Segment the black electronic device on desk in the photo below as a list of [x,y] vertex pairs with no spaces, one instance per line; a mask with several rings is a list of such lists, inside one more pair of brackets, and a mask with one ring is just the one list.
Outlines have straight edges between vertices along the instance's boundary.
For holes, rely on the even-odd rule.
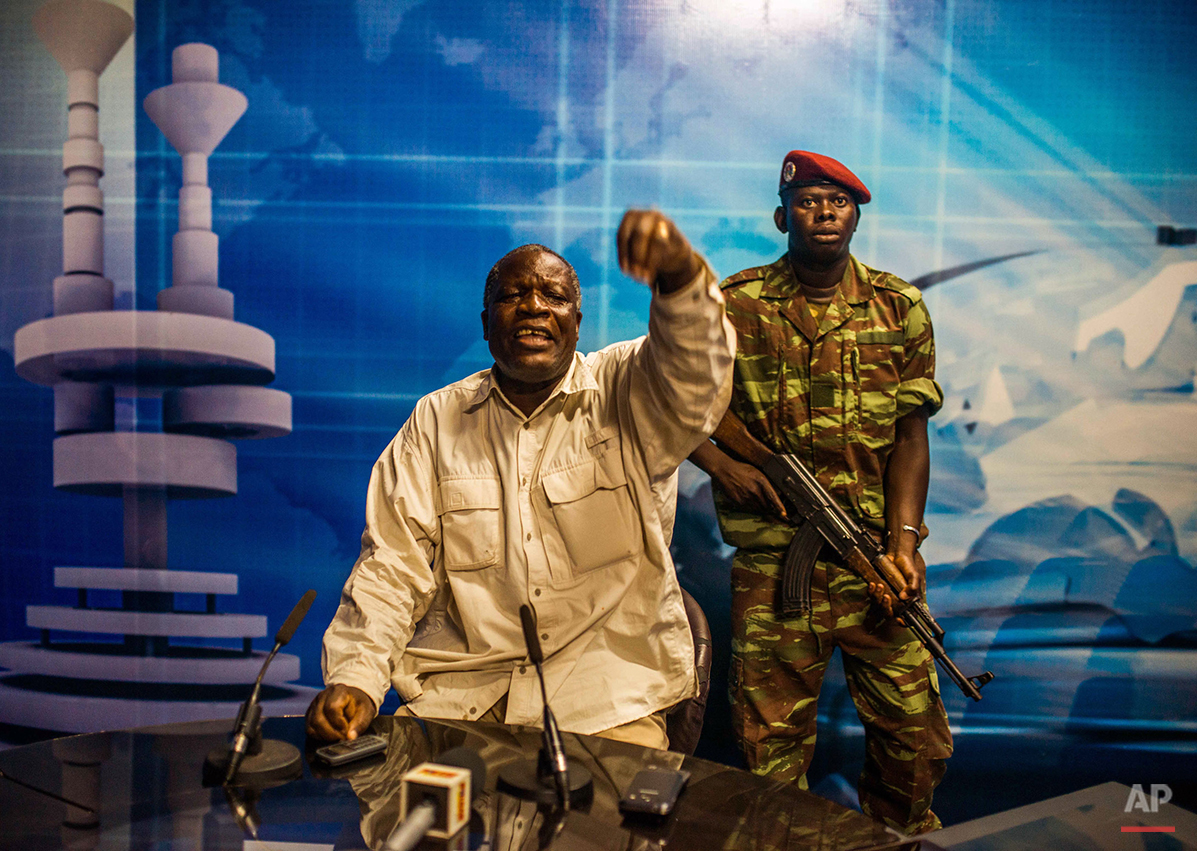
[[383,736],[376,734],[363,734],[352,740],[347,740],[325,745],[315,750],[315,757],[328,766],[340,766],[351,763],[385,752],[387,745],[387,741]]
[[635,815],[665,816],[671,812],[681,792],[691,775],[688,771],[663,768],[647,768],[639,771],[635,776],[619,802],[619,809],[626,814]]

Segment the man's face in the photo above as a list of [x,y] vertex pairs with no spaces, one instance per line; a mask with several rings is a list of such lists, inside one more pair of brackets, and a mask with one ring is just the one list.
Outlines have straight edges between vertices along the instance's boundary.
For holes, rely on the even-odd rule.
[[857,225],[857,209],[853,198],[849,192],[837,185],[817,185],[805,187],[796,187],[787,191],[775,213],[775,222],[781,233],[788,233],[788,249],[792,261],[815,266],[829,266],[848,255],[850,242]]
[[514,255],[503,263],[488,306],[482,314],[484,337],[503,377],[531,388],[557,382],[568,371],[578,341],[578,330],[582,315],[575,297],[568,269],[562,260],[541,250]]

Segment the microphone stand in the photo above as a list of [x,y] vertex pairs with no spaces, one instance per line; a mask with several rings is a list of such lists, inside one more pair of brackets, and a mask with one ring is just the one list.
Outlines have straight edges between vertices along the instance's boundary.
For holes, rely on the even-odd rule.
[[[535,665],[540,684],[544,709],[543,718],[542,746],[538,756],[538,774],[542,779],[547,775],[552,777],[557,794],[557,804],[565,811],[570,810],[569,766],[561,734],[554,716],[548,704],[546,688],[541,663],[537,660]],[[522,607],[521,614],[530,610],[526,607]]]
[[238,826],[246,837],[254,840],[258,840],[258,832],[261,822],[256,807],[257,802],[260,796],[260,790],[252,787],[243,789],[230,785],[224,785],[223,790],[227,804]]
[[569,815],[569,808],[556,806],[546,811],[546,807],[542,804],[538,809],[543,815],[543,819],[537,834],[537,851],[542,851],[551,847],[562,833]]
[[554,804],[564,812],[568,812],[572,806],[583,806],[593,798],[593,782],[590,772],[583,766],[567,757],[559,727],[550,708],[543,673],[543,652],[537,637],[534,614],[529,606],[520,606],[521,622],[530,660],[534,664],[540,684],[544,709],[542,743],[537,760],[526,760],[509,763],[500,770],[498,785],[505,791],[518,797],[535,800],[542,804]]
[[261,735],[261,717],[260,690],[267,668],[279,650],[289,642],[310,608],[316,596],[315,590],[308,590],[296,605],[276,634],[274,646],[264,661],[250,695],[242,705],[235,721],[229,748],[215,748],[206,757],[203,776],[204,785],[234,785],[265,786],[294,779],[301,774],[302,758],[297,748],[287,742],[263,739]]

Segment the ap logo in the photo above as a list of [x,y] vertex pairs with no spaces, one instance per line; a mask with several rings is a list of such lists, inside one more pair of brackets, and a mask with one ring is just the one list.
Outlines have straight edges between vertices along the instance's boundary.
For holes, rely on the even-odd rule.
[[1172,792],[1169,786],[1165,784],[1151,784],[1149,797],[1145,792],[1142,784],[1134,784],[1128,796],[1124,811],[1128,813],[1134,810],[1155,813],[1159,811],[1159,806],[1171,800]]

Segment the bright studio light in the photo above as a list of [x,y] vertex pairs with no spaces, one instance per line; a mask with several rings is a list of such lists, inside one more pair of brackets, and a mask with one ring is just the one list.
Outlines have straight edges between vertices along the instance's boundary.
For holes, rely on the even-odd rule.
[[841,19],[844,15],[847,0],[688,0],[684,7],[723,25],[746,28],[755,28],[763,25],[788,28],[796,26],[816,26]]

